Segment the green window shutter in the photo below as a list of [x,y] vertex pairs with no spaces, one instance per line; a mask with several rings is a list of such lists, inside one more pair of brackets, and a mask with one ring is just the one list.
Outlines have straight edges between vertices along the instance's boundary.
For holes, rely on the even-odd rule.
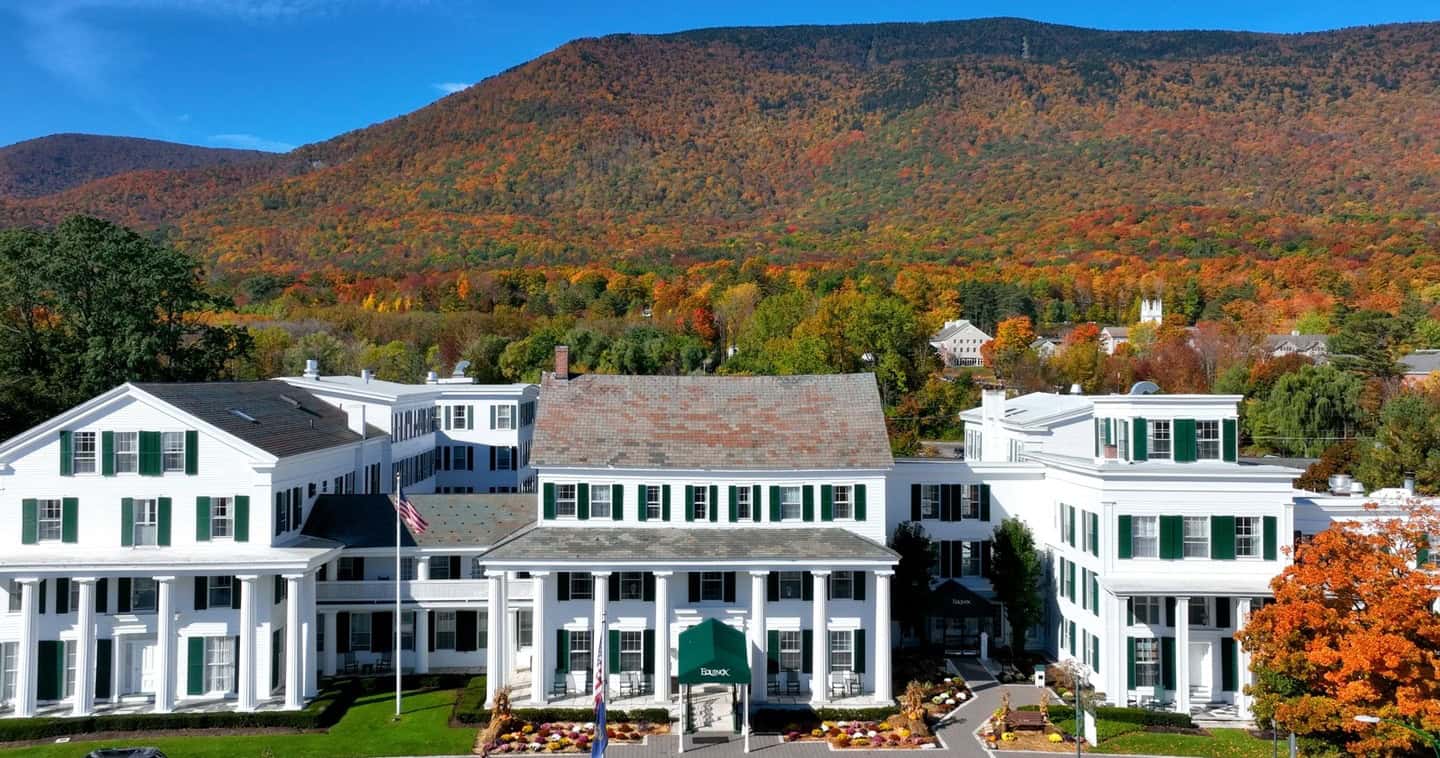
[[867,518],[867,485],[863,484],[857,484],[853,486],[853,507],[854,519],[857,521],[865,521]]
[[1148,461],[1148,426],[1146,418],[1134,418],[1132,422],[1132,461]]
[[805,629],[802,633],[802,673],[813,673],[813,630]]
[[1194,419],[1174,419],[1174,457],[1177,462],[1193,462],[1197,459],[1196,423]]
[[1232,418],[1222,419],[1222,459],[1227,462],[1235,462],[1238,458],[1238,443],[1237,420]]
[[620,673],[620,631],[613,629],[608,632],[607,647],[607,671],[611,674],[616,674]]
[[781,503],[780,486],[772,485],[769,489],[769,509],[771,522],[781,522]]
[[108,699],[111,695],[110,687],[112,674],[113,648],[113,640],[102,638],[96,640],[96,670],[94,690],[94,696],[97,700]]
[[588,520],[590,515],[589,490],[589,485],[586,483],[581,483],[576,486],[577,496],[577,516],[578,520]]
[[22,501],[22,544],[38,544],[38,506],[37,499],[25,497]]
[[121,509],[121,546],[133,546],[133,498],[122,498]]
[[728,520],[733,523],[738,520],[738,500],[737,487],[731,484],[728,489]]
[[988,522],[991,520],[991,488],[989,484],[982,484],[979,486],[980,494],[980,520]]
[[1278,556],[1277,531],[1277,518],[1273,516],[1264,516],[1262,520],[1263,524],[1263,556],[1264,560],[1276,560]]
[[556,518],[555,495],[555,484],[548,482],[543,485],[543,519],[552,520]]
[[194,430],[186,430],[184,440],[184,449],[185,473],[188,475],[196,475],[198,472],[198,431]]
[[612,498],[612,520],[621,522],[624,518],[624,486],[621,484],[611,484]]
[[1091,610],[1096,616],[1100,615],[1100,588],[1098,578],[1098,573],[1091,573],[1090,578],[1090,586]]
[[672,485],[661,485],[662,501],[662,520],[667,522],[671,521],[671,495]]
[[1427,535],[1421,535],[1416,546],[1416,568],[1423,568],[1429,561],[1430,556],[1429,539]]
[[171,498],[160,497],[158,503],[157,546],[169,546],[171,542]]
[[73,447],[72,432],[65,430],[59,431],[60,451],[59,472],[61,476],[71,476],[73,473]]
[[1101,457],[1101,420],[1098,418],[1093,419],[1094,427],[1094,457],[1098,458]]
[[767,661],[767,672],[773,674],[779,672],[779,630],[769,630],[767,633],[766,657]]
[[864,641],[866,636],[864,628],[856,628],[853,633],[853,649],[854,672],[864,674],[866,669],[865,665],[868,649]]
[[1102,424],[1104,443],[1106,446],[1113,444],[1113,419],[1108,418],[1103,420]]
[[1221,690],[1227,692],[1236,692],[1238,675],[1236,649],[1236,641],[1232,638],[1227,637],[1220,640],[1220,652],[1222,672],[1222,681]]
[[825,484],[820,486],[821,503],[820,516],[821,520],[826,522],[833,521],[833,485]]
[[57,640],[40,640],[37,644],[37,700],[59,700],[61,696],[61,685],[63,681],[64,659],[62,643]]
[[1180,559],[1183,555],[1183,518],[1179,516],[1159,516],[1159,557],[1163,559]]
[[105,476],[112,476],[115,474],[114,465],[114,431],[103,431],[101,434],[101,473]]
[[78,542],[78,499],[73,497],[64,497],[62,501],[62,543],[73,544]]
[[1067,543],[1072,547],[1076,545],[1076,527],[1077,511],[1075,506],[1068,506],[1068,510],[1069,516],[1067,524],[1067,536],[1066,534]]
[[757,523],[762,521],[762,504],[761,497],[762,489],[760,485],[752,485],[751,490],[751,507],[752,521]]
[[719,522],[718,489],[718,485],[710,485],[708,502],[709,506],[709,518],[711,522]]
[[1122,559],[1131,559],[1133,554],[1132,545],[1133,536],[1132,527],[1132,517],[1128,515],[1118,515],[1117,520],[1117,558]]
[[1099,557],[1099,515],[1096,513],[1089,514],[1090,524],[1090,551],[1093,556]]
[[211,536],[210,530],[211,504],[209,496],[197,496],[195,513],[196,541],[201,542],[209,541]]
[[643,631],[642,640],[643,659],[642,668],[643,673],[650,674],[654,674],[654,663],[656,652],[655,629],[647,629]]
[[1176,686],[1176,654],[1174,637],[1161,637],[1161,675],[1163,687],[1168,690],[1174,690]]
[[250,521],[249,496],[241,495],[235,497],[234,534],[234,542],[248,542]]
[[802,486],[802,517],[804,522],[813,522],[815,518],[814,504],[815,494],[813,486]]
[[1092,657],[1091,666],[1096,670],[1100,670],[1100,638],[1097,636],[1092,636]]
[[1231,560],[1235,559],[1235,525],[1233,516],[1211,516],[1211,559]]
[[1076,646],[1077,626],[1075,621],[1069,621],[1069,653],[1073,658],[1076,654]]
[[1136,642],[1134,637],[1127,637],[1127,680],[1128,688],[1133,689],[1136,687]]
[[648,520],[648,489],[650,485],[642,484],[637,485],[637,519],[643,522]]
[[200,695],[204,693],[204,638],[200,637],[188,637],[187,668],[187,695]]
[[161,449],[161,432],[142,431],[138,433],[139,451],[139,474],[147,476],[160,476],[163,472]]
[[694,522],[694,485],[685,485],[684,494],[684,518],[686,522]]

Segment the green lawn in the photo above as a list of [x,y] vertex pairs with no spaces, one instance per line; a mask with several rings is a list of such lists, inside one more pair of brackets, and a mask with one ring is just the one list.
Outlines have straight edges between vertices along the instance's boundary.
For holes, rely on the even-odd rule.
[[[1268,741],[1252,737],[1247,731],[1239,729],[1209,729],[1210,737],[1203,736],[1157,732],[1134,731],[1105,740],[1093,751],[1097,753],[1190,756],[1205,758],[1271,758],[1273,745]],[[1282,744],[1280,749],[1283,755],[1287,748]]]
[[81,758],[97,747],[144,745],[159,747],[172,758],[258,758],[272,755],[276,758],[312,758],[455,754],[470,754],[477,732],[476,728],[452,729],[447,724],[458,691],[452,689],[406,695],[401,721],[392,721],[394,706],[393,693],[378,693],[361,697],[328,733],[304,733],[197,737],[156,737],[140,732],[114,740],[73,742],[69,744],[0,749],[0,756],[17,756],[22,754],[28,758]]

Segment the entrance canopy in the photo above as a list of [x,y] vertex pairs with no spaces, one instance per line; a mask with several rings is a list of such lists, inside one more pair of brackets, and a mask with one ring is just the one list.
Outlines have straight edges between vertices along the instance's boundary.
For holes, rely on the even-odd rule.
[[991,618],[995,612],[995,604],[972,590],[953,580],[947,580],[932,590],[929,613],[930,617],[955,619],[974,618]]
[[748,684],[750,680],[747,640],[742,632],[715,619],[709,619],[682,632],[679,638],[679,653],[678,682],[682,684],[704,684],[711,683],[734,684]]

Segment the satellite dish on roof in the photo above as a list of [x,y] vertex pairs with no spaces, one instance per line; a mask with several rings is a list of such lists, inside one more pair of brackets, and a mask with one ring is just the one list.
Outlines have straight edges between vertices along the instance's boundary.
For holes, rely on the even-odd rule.
[[455,366],[452,373],[452,377],[463,377],[471,362],[467,360],[460,360]]
[[1160,387],[1152,381],[1141,381],[1134,384],[1129,391],[1129,395],[1147,395],[1160,393]]

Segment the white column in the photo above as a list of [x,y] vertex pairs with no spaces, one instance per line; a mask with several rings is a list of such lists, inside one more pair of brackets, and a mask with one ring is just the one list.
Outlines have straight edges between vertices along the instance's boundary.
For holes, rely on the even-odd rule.
[[318,679],[319,659],[317,645],[316,577],[314,572],[307,572],[302,582],[303,593],[302,628],[304,641],[303,648],[304,653],[303,664],[303,693],[307,701],[318,696]]
[[1106,629],[1107,638],[1102,660],[1106,673],[1105,689],[1112,705],[1123,707],[1127,706],[1130,693],[1128,678],[1127,653],[1129,631],[1128,626],[1128,611],[1129,597],[1119,595],[1110,595],[1113,600],[1109,605],[1108,623]]
[[[257,706],[256,639],[257,621],[256,586],[257,575],[237,575],[240,595],[238,668],[237,697],[236,710],[242,712],[254,711]],[[332,629],[328,630],[327,649],[333,649],[333,619],[332,614]]]
[[303,587],[301,575],[284,575],[286,586],[285,675],[285,710],[300,710],[303,706],[302,657],[303,636],[302,631],[301,606]]
[[94,652],[96,645],[95,620],[94,612],[95,602],[95,577],[78,577],[70,580],[78,584],[77,634],[75,659],[76,673],[75,693],[72,704],[72,713],[76,716],[88,715],[94,710],[95,657]]
[[[593,617],[591,627],[593,631],[591,644],[592,652],[592,673],[607,666],[606,661],[601,658],[602,650],[601,639],[605,640],[604,656],[612,653],[608,649],[609,640],[607,636],[609,623],[608,614],[608,582],[611,572],[592,572]],[[608,675],[606,681],[606,693],[608,701]]]
[[114,704],[120,703],[123,680],[122,672],[126,670],[126,664],[124,656],[127,644],[125,636],[119,633],[115,633],[112,638],[112,664],[109,703]]
[[486,656],[487,660],[486,673],[486,707],[493,707],[495,700],[495,696],[500,680],[501,657],[499,653],[500,645],[500,625],[502,582],[503,573],[495,573],[487,576],[487,641]]
[[508,687],[512,676],[512,661],[509,652],[509,641],[507,633],[507,626],[505,622],[509,607],[508,596],[511,572],[503,572],[500,577],[499,596],[496,606],[497,622],[496,630],[497,636],[492,643],[496,646],[496,651],[498,664],[497,673],[499,686]]
[[532,617],[531,702],[538,707],[543,707],[547,703],[549,689],[553,675],[546,656],[547,646],[552,636],[545,624],[545,609],[549,591],[548,584],[549,572],[531,572],[533,598]]
[[[891,661],[892,653],[891,636],[890,583],[894,571],[874,571],[875,582],[874,601],[876,605],[875,612],[875,626],[873,635],[875,655],[874,672],[875,681],[874,688],[875,700],[888,704],[893,697],[892,688]],[[865,651],[856,651],[856,655],[863,655]]]
[[654,694],[656,702],[663,705],[668,705],[671,697],[670,686],[670,608],[668,588],[670,579],[674,572],[668,571],[655,571],[655,637],[657,649],[654,654],[655,668]]
[[18,579],[21,593],[21,612],[17,656],[17,688],[14,715],[18,717],[31,717],[35,715],[38,683],[37,654],[37,618],[36,593],[38,580],[33,578]]
[[174,576],[155,577],[157,593],[157,636],[156,653],[159,674],[156,678],[156,686],[154,700],[154,713],[169,713],[173,708],[177,680],[175,646],[176,636],[174,625],[173,594]]
[[827,594],[829,571],[812,571],[812,638],[812,656],[811,703],[822,704],[828,701],[828,686],[829,672],[828,659],[829,651]]
[[429,672],[429,610],[421,607],[417,604],[413,610],[414,614],[414,642],[415,646],[414,663],[414,672],[418,674],[424,674]]
[[765,702],[767,698],[767,665],[766,646],[767,642],[766,613],[768,571],[750,571],[751,608],[749,634],[750,653],[749,660],[752,675],[750,688],[755,702]]
[[1176,633],[1175,656],[1176,679],[1175,708],[1178,713],[1188,713],[1190,696],[1189,645],[1190,632],[1189,627],[1189,608],[1190,598],[1186,596],[1176,596]]
[[415,579],[418,581],[428,580],[429,576],[430,558],[427,556],[416,556]]
[[[1235,701],[1238,718],[1246,720],[1252,718],[1251,709],[1252,697],[1245,692],[1245,687],[1251,682],[1252,676],[1250,669],[1251,657],[1241,644],[1237,643],[1237,662],[1238,674]],[[1235,599],[1235,611],[1233,615],[1237,629],[1245,628],[1251,612],[1251,598],[1244,597]]]
[[322,656],[323,666],[323,672],[325,676],[334,676],[337,670],[338,620],[336,612],[321,613],[324,627],[324,637],[326,641],[325,651]]

